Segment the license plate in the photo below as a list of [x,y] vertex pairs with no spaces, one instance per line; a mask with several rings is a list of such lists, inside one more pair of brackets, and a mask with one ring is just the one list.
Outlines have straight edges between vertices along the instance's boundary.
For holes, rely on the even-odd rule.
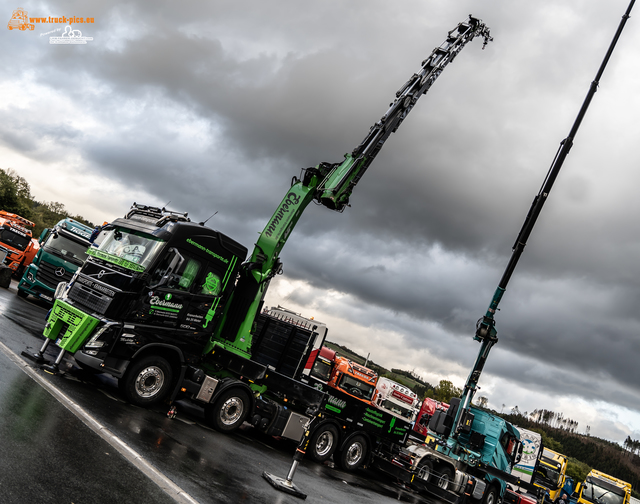
[[49,296],[43,295],[45,294],[40,294],[39,296],[43,299],[47,300],[48,301],[53,301],[53,298]]
[[61,340],[61,338],[57,338],[55,342],[55,344],[56,346],[60,346]]

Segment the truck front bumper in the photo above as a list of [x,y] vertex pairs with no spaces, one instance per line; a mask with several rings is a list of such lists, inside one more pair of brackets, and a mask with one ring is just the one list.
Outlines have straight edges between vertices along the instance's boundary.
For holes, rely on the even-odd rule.
[[26,293],[44,300],[50,303],[54,303],[54,289],[51,288],[37,279],[37,268],[32,265],[30,265],[25,271],[18,285],[18,289]]
[[103,372],[107,372],[116,378],[121,378],[123,377],[130,362],[129,360],[112,359],[105,359],[98,357],[89,355],[83,351],[79,351],[74,354],[74,359],[81,364]]

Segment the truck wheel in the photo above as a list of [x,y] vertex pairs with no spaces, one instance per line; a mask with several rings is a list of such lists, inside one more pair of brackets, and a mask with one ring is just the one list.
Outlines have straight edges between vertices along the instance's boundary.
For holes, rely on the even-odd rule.
[[433,473],[433,463],[427,459],[422,459],[418,465],[418,471],[417,475],[423,482],[428,483]]
[[488,486],[484,494],[483,500],[483,504],[495,504],[498,500],[497,494],[498,495],[496,488],[495,487],[495,486]]
[[334,457],[334,461],[337,458],[336,462],[339,467],[345,471],[349,472],[354,471],[360,467],[365,461],[368,451],[368,444],[366,438],[360,435],[356,435],[348,441],[345,447],[341,451],[337,453],[337,457]]
[[162,401],[169,391],[173,378],[172,368],[166,359],[155,355],[151,355],[131,364],[127,370],[123,378],[119,380],[119,386],[128,401],[133,404],[140,406],[148,406]]
[[13,275],[14,278],[18,280],[20,280],[24,274],[25,266],[21,265],[16,269],[16,270]]
[[337,446],[338,440],[338,430],[333,424],[325,424],[316,429],[312,435],[310,441],[310,447],[309,454],[312,459],[318,462],[323,462],[332,456]]
[[9,268],[0,268],[0,286],[7,289],[10,287],[11,283],[12,270]]
[[232,432],[242,425],[250,409],[250,398],[247,392],[240,388],[234,388],[225,392],[217,399],[213,405],[208,405],[205,409],[205,418],[208,424],[217,430],[223,432]]
[[[444,467],[440,469],[438,477],[439,478],[437,482],[438,487],[444,490],[447,490],[451,484],[453,480],[453,471],[448,467]],[[491,503],[494,504],[496,503]]]

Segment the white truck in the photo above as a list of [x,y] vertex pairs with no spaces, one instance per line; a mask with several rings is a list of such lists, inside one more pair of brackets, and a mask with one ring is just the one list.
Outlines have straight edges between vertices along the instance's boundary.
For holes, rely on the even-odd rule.
[[407,387],[388,378],[384,377],[378,379],[372,402],[378,408],[384,410],[409,422],[414,422],[419,409],[419,399],[416,393],[411,390]]

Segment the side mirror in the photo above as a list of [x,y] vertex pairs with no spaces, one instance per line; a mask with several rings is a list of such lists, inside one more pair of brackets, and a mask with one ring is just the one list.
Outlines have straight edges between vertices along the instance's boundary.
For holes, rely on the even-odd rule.
[[172,275],[179,269],[184,261],[184,257],[179,253],[177,249],[171,248],[168,252],[169,254],[173,254],[173,256],[166,271],[157,283],[149,286],[150,289],[154,289],[163,285],[167,284]]
[[523,446],[522,442],[518,441],[518,444],[516,452],[514,458],[514,465],[519,463],[521,460],[523,453]]

